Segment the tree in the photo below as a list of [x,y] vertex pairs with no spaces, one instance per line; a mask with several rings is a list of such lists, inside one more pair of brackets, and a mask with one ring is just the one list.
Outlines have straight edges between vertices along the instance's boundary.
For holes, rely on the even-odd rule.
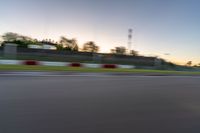
[[2,42],[3,42],[2,36],[0,36],[0,48],[2,46]]
[[20,35],[17,33],[7,32],[9,33],[6,33],[2,36],[3,40],[3,41],[7,42],[20,41],[33,41],[35,40],[27,36]]
[[78,44],[76,39],[67,39],[66,37],[62,36],[61,35],[60,42],[59,41],[60,45],[62,45],[65,50],[74,51],[78,51],[79,47],[78,49]]
[[60,50],[64,50],[63,45],[59,44],[56,45],[57,50],[62,51]]
[[115,47],[115,49],[111,49],[111,53],[116,54],[122,55],[126,54],[126,48],[122,46],[120,47]]
[[3,40],[3,41],[7,42],[11,42],[17,40],[19,37],[20,36],[16,33],[9,32],[7,33],[6,33],[2,36]]
[[192,65],[192,61],[188,61],[186,64],[187,66],[191,66]]
[[71,47],[73,51],[78,51],[79,49],[78,44],[76,39],[72,39],[68,41],[71,43]]
[[130,55],[134,56],[138,56],[138,52],[134,50],[131,50],[130,53]]
[[36,39],[32,39],[31,37],[21,35],[16,33],[9,32],[7,33],[6,33],[2,36],[3,40],[3,44],[7,43],[6,42],[10,43],[14,43],[18,45],[18,47],[23,47],[27,48],[29,44],[38,44],[38,41]]
[[90,42],[86,42],[83,46],[83,51],[86,52],[97,53],[99,51],[99,47],[92,41],[88,41]]

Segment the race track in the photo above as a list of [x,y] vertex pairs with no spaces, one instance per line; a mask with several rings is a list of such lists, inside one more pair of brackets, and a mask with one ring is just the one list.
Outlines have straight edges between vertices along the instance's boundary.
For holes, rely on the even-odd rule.
[[111,76],[85,75],[75,76],[71,75],[67,76],[45,76],[11,75],[0,75],[0,133],[200,133],[200,77],[184,76],[183,77],[177,76]]

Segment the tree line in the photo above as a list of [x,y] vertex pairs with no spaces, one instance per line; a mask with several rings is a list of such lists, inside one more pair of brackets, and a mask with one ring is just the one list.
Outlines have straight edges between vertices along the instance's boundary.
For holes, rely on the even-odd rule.
[[[96,43],[92,41],[87,41],[89,42],[84,43],[82,48],[80,48],[76,39],[75,38],[69,39],[63,36],[60,37],[59,41],[56,42],[56,41],[49,39],[45,39],[41,41],[37,40],[39,39],[34,39],[30,37],[22,35],[21,35],[17,33],[7,32],[9,33],[6,33],[1,36],[3,41],[2,43],[2,47],[5,43],[13,43],[17,44],[18,47],[28,48],[28,45],[39,45],[39,46],[45,43],[46,44],[52,45],[56,47],[57,50],[62,51],[64,50],[69,51],[80,51],[85,52],[98,53],[100,49],[100,48]],[[114,54],[118,54],[123,55],[127,54],[127,49],[126,48],[121,46],[122,47],[116,47],[113,49],[111,49],[111,53]],[[129,55],[137,56],[138,54],[138,52],[134,50],[132,50],[128,52]]]

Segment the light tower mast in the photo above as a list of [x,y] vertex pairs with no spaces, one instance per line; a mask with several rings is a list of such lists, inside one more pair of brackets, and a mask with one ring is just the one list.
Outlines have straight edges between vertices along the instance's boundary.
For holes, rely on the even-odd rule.
[[132,35],[133,31],[134,30],[130,29],[128,31],[128,52],[129,54],[132,48]]

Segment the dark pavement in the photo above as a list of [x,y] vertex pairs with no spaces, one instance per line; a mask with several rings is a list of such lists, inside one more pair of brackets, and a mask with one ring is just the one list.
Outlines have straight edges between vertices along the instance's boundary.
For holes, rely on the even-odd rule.
[[156,76],[138,76],[133,77],[123,76],[66,76],[49,76],[45,77],[33,76],[4,76],[0,76],[0,133],[200,133],[200,77]]

